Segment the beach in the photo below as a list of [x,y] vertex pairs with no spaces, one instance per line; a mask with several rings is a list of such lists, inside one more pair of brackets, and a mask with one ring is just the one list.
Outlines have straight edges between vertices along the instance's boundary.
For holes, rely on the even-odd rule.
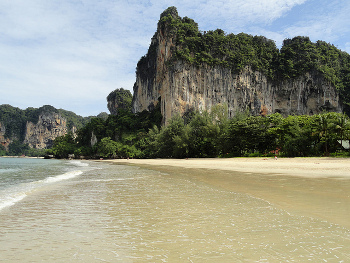
[[338,177],[339,178],[350,178],[350,158],[278,158],[277,160],[274,158],[205,158],[201,159],[131,159],[127,160],[123,159],[116,159],[111,161],[115,163],[139,165],[160,166],[171,166],[175,167],[205,169],[242,172],[276,175],[281,174],[301,177],[316,178]]
[[247,194],[267,201],[288,212],[319,219],[343,226],[350,229],[350,158],[331,158],[325,157],[323,158],[271,158],[241,158],[175,159],[149,159],[109,160],[115,164],[127,164],[156,170],[166,173],[183,175],[187,177],[231,192]]
[[[349,206],[350,180],[346,175],[347,159],[275,159],[251,158],[168,160],[124,160],[90,161],[13,158],[1,159],[2,197],[9,197],[0,210],[0,262],[311,262],[350,262],[350,243]],[[312,174],[314,166],[329,172]],[[294,173],[273,173],[274,167]],[[307,175],[300,176],[309,167]],[[343,167],[330,172],[333,167]]]

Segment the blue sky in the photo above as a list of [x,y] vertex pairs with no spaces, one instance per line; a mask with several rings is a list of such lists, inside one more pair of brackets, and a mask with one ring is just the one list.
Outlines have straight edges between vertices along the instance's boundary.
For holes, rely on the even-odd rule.
[[277,47],[281,46],[283,39],[300,35],[310,37],[312,41],[322,40],[333,44],[340,49],[350,53],[350,0],[236,0],[232,1],[222,0],[179,0],[175,1],[165,0],[43,0],[0,0],[0,104],[9,104],[22,109],[29,107],[39,107],[46,104],[72,111],[82,116],[95,115],[103,111],[108,112],[106,100],[107,95],[116,88],[132,89],[135,79],[135,68],[140,57],[146,53],[161,13],[169,6],[176,6],[181,17],[187,16],[195,20],[199,25],[200,30],[205,31],[221,28],[227,33],[238,33],[242,32],[254,35],[262,35],[275,40]]

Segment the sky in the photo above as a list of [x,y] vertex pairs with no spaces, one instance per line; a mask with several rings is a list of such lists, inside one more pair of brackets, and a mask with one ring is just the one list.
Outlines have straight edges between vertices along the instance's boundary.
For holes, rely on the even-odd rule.
[[335,45],[339,49],[350,53],[350,0],[344,0],[179,0],[175,1],[165,0],[0,0],[0,104],[7,104],[24,109],[28,107],[38,107],[49,105],[71,111],[82,116],[96,115],[102,112],[108,112],[106,98],[109,93],[118,88],[128,89],[132,92],[135,76],[136,65],[140,58],[146,54],[152,37],[155,33],[160,15],[167,7],[176,6],[180,17],[188,16],[197,22],[201,31],[222,29],[227,33],[245,33],[264,36],[275,41],[279,49],[284,39],[299,36],[309,36],[312,41],[322,40]]

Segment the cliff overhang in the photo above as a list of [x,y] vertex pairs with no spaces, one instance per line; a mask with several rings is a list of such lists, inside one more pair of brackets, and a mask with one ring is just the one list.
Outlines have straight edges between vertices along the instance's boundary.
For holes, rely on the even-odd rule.
[[[343,110],[343,103],[339,96],[342,84],[341,79],[325,73],[331,66],[331,62],[324,62],[317,64],[312,57],[305,60],[305,57],[325,47],[332,48],[323,42],[312,43],[307,37],[297,37],[291,40],[285,40],[284,45],[281,50],[277,49],[274,42],[264,37],[247,35],[242,33],[237,35],[231,34],[227,35],[221,30],[205,32],[200,32],[196,23],[190,18],[179,16],[175,7],[171,7],[163,12],[158,23],[156,32],[152,38],[148,53],[140,59],[136,71],[136,79],[133,89],[132,111],[137,112],[145,110],[150,110],[160,101],[164,124],[175,114],[184,114],[189,110],[210,111],[211,107],[217,104],[226,104],[230,115],[247,110],[254,115],[264,115],[278,112],[285,116],[293,114],[302,115],[316,114],[325,110],[339,112]],[[347,59],[349,54],[342,54]]]

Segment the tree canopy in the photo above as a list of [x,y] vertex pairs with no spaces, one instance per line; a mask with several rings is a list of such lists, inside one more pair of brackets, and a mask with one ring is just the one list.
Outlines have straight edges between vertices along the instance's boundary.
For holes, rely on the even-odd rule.
[[[83,117],[76,114],[72,112],[61,109],[57,109],[50,105],[45,105],[39,108],[30,107],[24,110],[7,104],[2,104],[4,105],[0,105],[0,121],[5,128],[5,133],[4,137],[12,140],[12,142],[9,146],[9,150],[10,151],[6,152],[4,147],[0,148],[0,155],[20,155],[24,154],[34,156],[41,155],[45,152],[35,149],[30,149],[27,145],[23,144],[24,139],[26,130],[26,126],[27,122],[31,122],[37,124],[40,115],[45,114],[51,114],[56,113],[64,117],[67,121],[67,127],[70,131],[74,127],[80,129],[84,127],[93,117]],[[106,119],[106,114],[101,113],[99,116]]]
[[[331,154],[350,155],[342,147],[342,141],[350,139],[350,119],[344,114],[329,112],[311,116],[293,116],[283,117],[278,113],[265,116],[252,116],[247,113],[238,113],[230,120],[227,115],[227,105],[217,105],[211,112],[194,112],[185,119],[178,115],[173,117],[167,126],[161,126],[161,119],[159,107],[153,112],[143,112],[139,114],[134,114],[124,111],[116,116],[110,115],[107,120],[99,119],[93,119],[82,129],[78,131],[78,136],[74,139],[70,134],[56,140],[52,151],[59,157],[67,157],[69,153],[73,153],[77,156],[87,156],[109,158],[185,158],[251,156],[273,156],[277,154],[290,157],[299,156],[327,156]],[[96,143],[92,144],[91,137],[96,136]]]
[[108,106],[108,108],[111,114],[116,115],[118,111],[118,110],[123,109],[121,110],[131,111],[132,107],[132,95],[130,91],[122,88],[113,91],[107,96]]

